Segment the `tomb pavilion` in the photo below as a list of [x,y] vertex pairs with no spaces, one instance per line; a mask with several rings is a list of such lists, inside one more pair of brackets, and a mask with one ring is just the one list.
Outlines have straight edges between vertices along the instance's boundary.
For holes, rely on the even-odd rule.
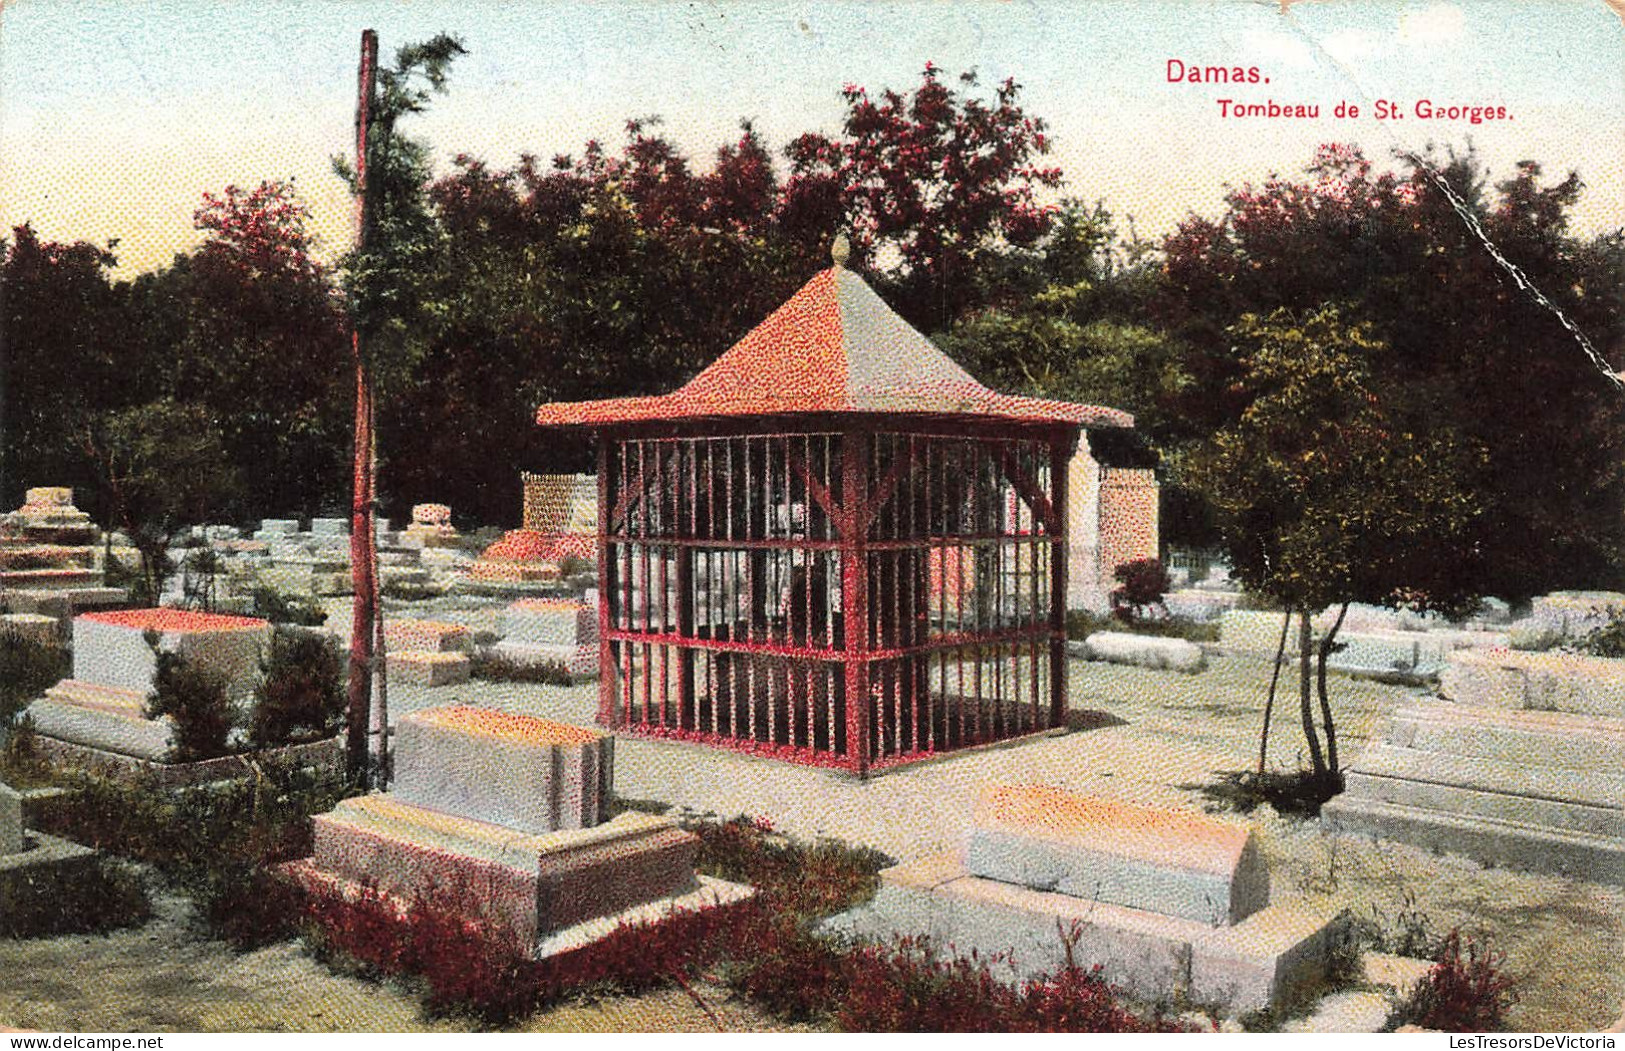
[[[685,386],[668,394],[542,405],[536,417],[541,427],[589,429],[597,437],[600,723],[630,732],[705,742],[856,772],[1059,727],[1066,711],[1065,634],[1069,571],[1087,568],[1094,586],[1111,581],[1100,536],[1123,511],[1100,486],[1103,470],[1082,474],[1092,491],[1075,495],[1095,520],[1069,531],[1073,466],[1095,449],[1130,445],[1133,418],[1116,409],[998,393],[984,387],[899,317],[845,263],[844,242],[838,240],[835,261]],[[1156,551],[1155,500],[1132,529]]]

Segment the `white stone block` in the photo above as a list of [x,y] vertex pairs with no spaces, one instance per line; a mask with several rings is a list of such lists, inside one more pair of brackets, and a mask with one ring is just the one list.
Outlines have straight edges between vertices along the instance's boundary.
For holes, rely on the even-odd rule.
[[980,798],[964,861],[970,875],[1215,925],[1232,925],[1268,904],[1269,874],[1251,830],[1201,815],[1145,807],[1106,799],[1075,796],[1046,786],[993,786]]
[[259,533],[290,535],[299,532],[299,520],[261,519]]
[[312,518],[310,533],[318,535],[349,536],[349,520],[345,518]]
[[388,652],[387,665],[391,681],[406,685],[437,687],[464,683],[470,679],[470,660],[467,654],[459,652],[445,652],[403,650]]
[[1592,657],[1579,654],[1476,649],[1454,651],[1441,675],[1440,694],[1462,705],[1499,709],[1547,711],[1625,719],[1625,660]]
[[521,715],[465,706],[425,710],[403,717],[396,727],[394,796],[401,801],[534,834],[595,826],[606,819],[612,784],[613,738],[597,731]]
[[472,647],[471,635],[468,627],[461,624],[409,618],[385,618],[385,642],[388,649],[413,650],[435,652],[469,651]]
[[584,645],[595,645],[597,641],[597,612],[585,603],[556,599],[523,599],[510,604],[504,611],[502,618],[503,641],[526,645],[574,647]]
[[1200,672],[1206,668],[1205,656],[1200,646],[1183,639],[1114,632],[1098,632],[1085,639],[1085,648],[1092,659],[1156,669],[1173,670],[1188,673]]
[[22,796],[9,786],[0,781],[0,855],[16,854],[22,852],[26,846],[22,824]]
[[158,631],[161,650],[178,653],[190,662],[219,676],[234,700],[246,699],[258,681],[260,661],[271,636],[270,622],[260,619],[173,609],[147,609],[85,613],[73,618],[74,679],[142,692],[150,690],[156,668],[156,659],[144,636],[148,630]]

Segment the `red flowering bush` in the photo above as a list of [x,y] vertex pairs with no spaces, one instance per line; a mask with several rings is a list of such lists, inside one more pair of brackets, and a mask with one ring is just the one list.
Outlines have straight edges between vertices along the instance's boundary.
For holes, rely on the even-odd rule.
[[1468,939],[1463,953],[1463,939],[1459,930],[1452,930],[1446,939],[1433,968],[1391,1020],[1395,1025],[1414,1024],[1423,1028],[1453,1032],[1478,1032],[1499,1030],[1504,1027],[1506,1011],[1515,1000],[1513,979],[1501,971],[1506,955]]

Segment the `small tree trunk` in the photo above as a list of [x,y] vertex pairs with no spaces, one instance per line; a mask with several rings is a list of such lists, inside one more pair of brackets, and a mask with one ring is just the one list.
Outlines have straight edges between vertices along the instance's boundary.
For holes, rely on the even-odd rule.
[[1307,610],[1300,610],[1299,650],[1300,705],[1302,723],[1311,759],[1313,775],[1318,779],[1325,777],[1326,767],[1313,717],[1312,704],[1312,681],[1311,664],[1312,632],[1310,614]]
[[1291,622],[1291,611],[1287,611],[1283,619],[1283,626],[1274,659],[1271,679],[1264,711],[1257,769],[1258,775],[1262,776],[1265,771],[1268,743],[1273,706],[1276,698],[1281,668]]
[[[389,782],[387,651],[385,636],[385,623],[381,608],[376,535],[377,489],[376,418],[371,433],[369,484],[371,490],[368,509],[367,548],[375,633],[374,640],[373,702],[371,717],[371,764],[376,788],[381,791],[387,789]],[[369,417],[376,417],[376,397],[369,406]]]
[[1344,601],[1330,629],[1321,641],[1318,652],[1317,689],[1323,725],[1325,729],[1327,762],[1332,775],[1336,776],[1340,770],[1335,727],[1327,691],[1327,660],[1333,649],[1336,637],[1345,618],[1350,603]]
[[357,383],[350,552],[353,596],[351,639],[347,688],[347,759],[350,775],[359,781],[367,777],[369,724],[376,611],[373,602],[373,584],[367,544],[371,518],[369,511],[370,478],[371,416],[370,382],[359,347],[359,334],[352,333]]

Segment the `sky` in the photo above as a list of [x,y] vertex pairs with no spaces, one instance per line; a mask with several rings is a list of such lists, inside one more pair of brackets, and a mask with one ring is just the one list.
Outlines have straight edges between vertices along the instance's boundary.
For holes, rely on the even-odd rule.
[[[30,223],[45,240],[118,240],[121,277],[161,266],[202,239],[191,223],[203,192],[289,176],[310,206],[322,253],[330,257],[347,246],[354,213],[329,158],[351,148],[360,31],[376,28],[386,62],[397,47],[446,31],[461,37],[469,53],[453,65],[448,93],[402,129],[428,142],[441,169],[462,152],[503,168],[523,154],[576,153],[592,137],[618,147],[626,119],[654,114],[700,169],[749,117],[775,152],[801,131],[839,132],[843,84],[911,90],[929,60],[951,74],[974,69],[985,87],[1014,76],[1027,112],[1047,120],[1068,196],[1100,201],[1144,236],[1160,237],[1190,213],[1218,215],[1225,187],[1301,171],[1320,142],[1356,142],[1384,166],[1395,149],[1473,142],[1497,179],[1526,157],[1540,161],[1553,179],[1576,168],[1588,186],[1574,216],[1581,235],[1625,227],[1625,29],[1601,0],[1300,0],[1287,10],[1263,0],[1185,0],[823,3],[420,0],[124,0],[9,0],[0,10],[0,225]],[[1258,67],[1267,84],[1169,83],[1169,59],[1191,66]],[[1319,105],[1318,119],[1224,118],[1219,101]],[[1422,99],[1439,107],[1505,107],[1509,120],[1421,119],[1413,107]],[[1375,119],[1379,99],[1398,104],[1400,120]],[[1340,100],[1361,107],[1355,119],[1333,115]]]

